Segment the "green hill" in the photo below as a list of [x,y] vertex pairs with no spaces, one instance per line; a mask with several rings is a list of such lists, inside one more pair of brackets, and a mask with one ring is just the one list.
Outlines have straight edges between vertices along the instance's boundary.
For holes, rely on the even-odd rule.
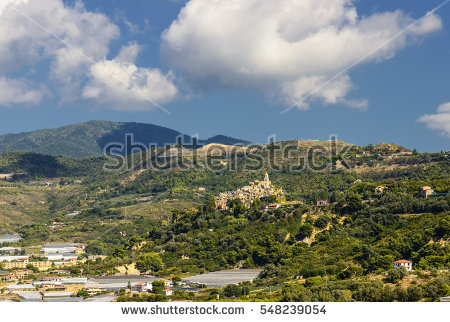
[[398,145],[394,143],[389,143],[391,144],[385,143],[381,143],[374,146],[374,149],[378,150],[382,150],[390,152],[406,152],[410,151],[410,150],[404,147]]
[[[75,124],[61,127],[54,129],[48,129],[0,136],[0,153],[6,151],[23,151],[39,153],[56,156],[61,155],[74,158],[81,158],[91,156],[98,156],[102,155],[104,147],[111,142],[125,143],[125,135],[129,133],[134,135],[134,142],[140,142],[147,146],[151,143],[160,146],[176,143],[179,136],[184,136],[185,142],[191,142],[191,137],[174,130],[156,125],[139,123],[122,123],[106,121],[90,121],[90,122]],[[220,135],[203,141],[201,139],[200,143],[213,143],[228,144],[247,143],[249,142]]]

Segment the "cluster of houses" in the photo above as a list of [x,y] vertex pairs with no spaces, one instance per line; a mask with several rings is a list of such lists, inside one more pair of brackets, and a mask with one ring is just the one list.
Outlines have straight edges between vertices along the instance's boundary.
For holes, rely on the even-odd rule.
[[[139,282],[131,283],[128,285],[123,283],[109,284],[97,284],[89,280],[85,285],[84,289],[90,296],[94,296],[104,292],[116,292],[120,290],[126,290],[131,285],[131,292],[145,293],[149,293],[153,291],[153,286],[152,282],[148,281]],[[162,290],[162,294],[169,296],[173,295],[174,290],[170,287],[173,287],[173,283],[167,280],[163,280],[166,288]]]
[[37,293],[57,296],[59,294],[65,294],[68,292],[76,293],[82,290],[91,296],[108,293],[118,293],[123,291],[127,292],[146,293],[154,291],[153,289],[155,281],[160,281],[164,283],[164,289],[160,292],[167,296],[173,296],[175,291],[180,290],[194,292],[200,291],[199,285],[206,285],[212,287],[223,287],[230,284],[237,284],[244,281],[251,281],[257,277],[262,270],[258,269],[234,269],[192,276],[176,283],[176,284],[169,280],[159,278],[154,276],[142,275],[108,276],[86,277],[63,277],[62,271],[54,271],[55,275],[51,272],[37,281],[36,277],[31,278],[32,271],[23,272],[21,283],[11,284],[3,288],[8,292],[15,293],[24,298],[30,297],[33,293]]
[[0,262],[3,270],[10,271],[8,274],[3,274],[0,278],[7,281],[24,279],[32,270],[29,269],[36,269],[40,271],[47,271],[56,267],[60,267],[76,265],[78,262],[78,257],[85,253],[86,244],[76,243],[67,243],[65,244],[46,244],[42,246],[40,254],[35,254],[25,255],[20,248],[12,247],[6,247],[0,248]]
[[[153,288],[153,284],[150,282],[139,282],[132,287],[132,291],[141,293],[152,292]],[[162,294],[169,296],[173,295],[174,289],[173,291],[174,283],[168,280],[162,280],[164,283],[165,288],[166,289],[162,290]],[[178,282],[179,286],[183,286],[186,284],[183,282]]]
[[215,205],[217,209],[229,209],[227,204],[228,200],[236,199],[240,199],[246,207],[250,207],[253,201],[257,198],[267,197],[273,195],[278,197],[284,195],[282,188],[277,189],[277,188],[273,186],[269,178],[269,175],[266,173],[263,181],[256,180],[251,182],[248,186],[242,187],[234,191],[230,191],[222,193],[215,199]]
[[[96,296],[100,294],[113,293],[117,293],[120,291],[144,293],[152,292],[153,288],[152,282],[161,279],[151,276],[111,276],[113,280],[103,280],[102,277],[94,277],[90,278],[86,277],[71,278],[67,278],[56,276],[46,276],[38,280],[34,281],[28,280],[26,284],[11,284],[4,287],[4,291],[16,294],[23,299],[45,300],[43,298],[60,297],[69,297],[74,295],[83,290],[90,296]],[[168,297],[174,295],[174,288],[179,289],[186,285],[184,282],[177,283],[176,287],[171,281],[163,280],[165,289],[160,292]],[[191,288],[194,291],[198,291],[198,289]]]
[[16,269],[18,270],[6,271],[0,271],[0,280],[9,281],[14,281],[26,279],[33,273],[33,271],[28,269]]
[[[404,151],[402,152],[394,153],[382,155],[383,159],[384,158],[390,159],[394,157],[407,156],[411,156],[413,153],[410,151]],[[362,155],[364,156],[368,156],[372,155],[372,152],[370,151],[362,151]],[[360,155],[356,155],[356,157],[360,157]]]

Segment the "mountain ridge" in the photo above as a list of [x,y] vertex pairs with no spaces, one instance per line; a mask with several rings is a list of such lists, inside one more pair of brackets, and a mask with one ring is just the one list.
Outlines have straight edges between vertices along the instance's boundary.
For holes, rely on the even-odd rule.
[[[151,143],[160,146],[177,143],[177,139],[181,137],[186,142],[192,142],[192,137],[172,129],[152,124],[132,122],[118,122],[95,120],[87,122],[72,124],[56,128],[1,135],[0,138],[0,153],[7,151],[28,152],[38,153],[55,156],[60,155],[73,158],[79,158],[101,156],[107,144],[115,142],[125,144],[125,134],[133,134],[133,142],[144,144],[148,147]],[[198,140],[198,143],[203,144],[215,143],[224,144],[248,144],[248,141],[234,138],[223,135],[217,135],[205,140]]]

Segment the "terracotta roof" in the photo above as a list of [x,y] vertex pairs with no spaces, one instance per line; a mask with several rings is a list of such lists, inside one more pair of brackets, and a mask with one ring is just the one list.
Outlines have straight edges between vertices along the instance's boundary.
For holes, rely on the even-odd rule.
[[422,187],[421,188],[421,189],[425,190],[429,190],[432,188],[428,186],[424,186]]
[[395,261],[394,263],[412,263],[412,261],[402,259],[402,260]]

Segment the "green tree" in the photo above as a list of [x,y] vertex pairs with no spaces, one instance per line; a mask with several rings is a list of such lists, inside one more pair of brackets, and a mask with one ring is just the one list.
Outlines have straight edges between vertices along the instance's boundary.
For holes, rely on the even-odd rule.
[[348,205],[351,210],[354,211],[361,209],[362,205],[362,199],[360,195],[358,194],[350,194],[348,198]]
[[405,270],[401,268],[397,269],[391,269],[387,272],[388,280],[392,283],[396,283],[404,278],[405,275],[406,277],[406,270]]
[[391,286],[386,285],[383,289],[381,296],[381,300],[384,302],[392,302],[395,300],[395,296],[396,296]]
[[424,293],[421,287],[417,285],[412,285],[408,287],[407,292],[408,300],[412,302],[415,302],[420,300],[424,297]]
[[296,236],[297,240],[302,240],[307,237],[310,237],[314,230],[314,227],[310,224],[306,223],[300,227],[298,232]]
[[324,229],[327,225],[328,224],[328,220],[323,216],[321,216],[314,222],[314,226],[320,229]]
[[241,295],[241,290],[239,286],[234,284],[230,284],[230,285],[225,286],[223,293],[224,293],[224,296],[229,297],[237,297]]
[[340,279],[347,279],[358,276],[362,275],[363,271],[363,269],[359,267],[355,266],[350,266],[338,273],[337,276]]
[[215,210],[215,199],[212,197],[206,200],[203,209],[205,214],[206,213],[213,213]]
[[394,290],[395,298],[400,302],[404,302],[408,301],[408,294],[406,290],[402,287],[400,286],[396,286]]
[[136,261],[136,268],[141,272],[146,272],[151,270],[152,271],[157,272],[163,268],[163,263],[159,255],[160,254],[152,253],[147,253],[149,254],[140,255]]
[[172,282],[176,285],[177,283],[181,282],[182,278],[181,280],[181,277],[177,276],[175,276],[172,278]]
[[435,233],[437,236],[438,237],[442,238],[446,237],[450,235],[450,218],[448,217],[446,217],[441,220],[438,225],[435,229]]
[[152,282],[152,292],[155,293],[160,293],[165,289],[165,285],[164,281],[158,280]]
[[317,286],[323,284],[324,282],[323,278],[320,276],[314,276],[316,277],[311,277],[307,278],[305,282],[305,286],[308,287]]

